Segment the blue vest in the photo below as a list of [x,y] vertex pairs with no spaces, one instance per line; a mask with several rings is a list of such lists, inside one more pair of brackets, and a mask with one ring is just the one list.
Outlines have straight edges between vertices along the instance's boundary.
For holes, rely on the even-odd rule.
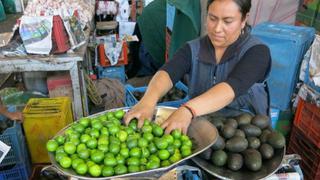
[[[192,56],[191,70],[188,75],[189,85],[189,97],[193,98],[200,95],[218,83],[225,81],[230,73],[237,64],[248,49],[254,46],[262,43],[256,38],[249,35],[241,42],[240,47],[236,53],[229,59],[225,62],[217,64],[210,64],[200,61],[199,62],[200,38],[188,42],[191,48]],[[251,87],[249,89],[246,94],[241,95],[235,99],[227,106],[219,112],[226,116],[235,116],[239,114],[239,110],[249,111],[254,114],[258,114],[269,115],[269,97],[266,86],[265,82],[262,83],[256,83]]]

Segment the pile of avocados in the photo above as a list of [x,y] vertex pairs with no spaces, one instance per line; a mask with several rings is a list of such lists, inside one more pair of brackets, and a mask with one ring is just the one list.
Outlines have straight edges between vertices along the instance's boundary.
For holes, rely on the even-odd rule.
[[270,120],[268,116],[262,115],[258,115],[254,116],[248,113],[244,113],[238,116],[230,118],[220,117],[215,117],[210,120],[216,127],[219,132],[219,136],[215,144],[199,156],[209,161],[214,165],[220,167],[226,167],[233,171],[237,171],[244,167],[252,171],[257,171],[261,169],[263,161],[272,158],[276,149],[282,149],[285,145],[285,137],[280,133],[273,131],[270,125]]

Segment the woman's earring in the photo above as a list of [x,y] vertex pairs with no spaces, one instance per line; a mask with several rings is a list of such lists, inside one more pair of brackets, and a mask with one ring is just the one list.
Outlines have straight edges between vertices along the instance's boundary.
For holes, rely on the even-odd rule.
[[242,27],[241,31],[241,35],[245,34],[244,33],[244,29]]

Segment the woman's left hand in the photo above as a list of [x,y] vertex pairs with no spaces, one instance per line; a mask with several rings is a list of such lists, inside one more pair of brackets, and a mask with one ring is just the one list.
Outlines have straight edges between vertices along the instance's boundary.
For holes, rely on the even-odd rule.
[[165,133],[168,134],[172,131],[172,130],[177,129],[185,134],[187,134],[187,131],[192,119],[192,115],[189,110],[183,107],[179,107],[175,112],[171,114],[167,120],[160,125],[162,126],[160,127],[165,128]]

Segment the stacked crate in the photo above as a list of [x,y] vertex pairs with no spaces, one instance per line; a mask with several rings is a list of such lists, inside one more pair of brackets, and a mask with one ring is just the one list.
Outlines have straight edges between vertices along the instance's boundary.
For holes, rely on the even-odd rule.
[[60,97],[58,98],[36,98],[30,99],[28,103],[23,111],[24,117],[24,121],[23,126],[26,136],[27,142],[33,163],[46,163],[50,162],[47,150],[46,149],[46,142],[62,129],[69,124],[73,122],[73,118],[71,106],[71,102],[69,97]]
[[[289,25],[272,23],[266,23],[268,22],[259,24],[252,29],[252,35],[256,37],[269,47],[271,54],[272,62],[271,71],[267,80],[269,90],[270,94],[270,102],[273,112],[280,111],[278,114],[279,115],[283,112],[290,110],[291,104],[292,95],[298,79],[297,76],[300,65],[304,55],[310,46],[314,39],[315,33],[315,29],[308,27],[301,27]],[[274,128],[278,122],[274,122]],[[280,121],[279,117],[277,121]]]
[[[0,136],[0,141],[11,147],[8,153],[0,164],[0,180],[6,180],[8,179],[13,180],[25,180],[29,178],[31,171],[29,156],[27,147],[21,126],[20,122],[8,120],[4,116],[0,116],[0,120],[3,127],[3,123],[12,122],[12,124],[9,123],[9,127],[3,130]],[[9,109],[10,112],[14,112],[16,107],[12,106]]]

